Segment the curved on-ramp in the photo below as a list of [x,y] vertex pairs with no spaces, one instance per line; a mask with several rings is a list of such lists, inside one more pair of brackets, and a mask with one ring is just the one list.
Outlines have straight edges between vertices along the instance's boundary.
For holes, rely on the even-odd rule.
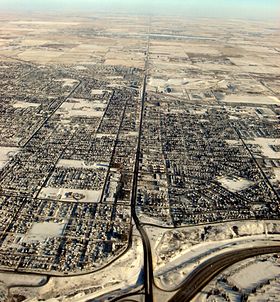
[[230,266],[238,262],[248,258],[260,255],[275,253],[280,253],[280,245],[278,245],[258,247],[242,249],[229,252],[216,256],[208,260],[195,269],[185,280],[181,286],[180,290],[168,301],[171,302],[186,302],[191,300],[197,294],[216,276],[225,269]]

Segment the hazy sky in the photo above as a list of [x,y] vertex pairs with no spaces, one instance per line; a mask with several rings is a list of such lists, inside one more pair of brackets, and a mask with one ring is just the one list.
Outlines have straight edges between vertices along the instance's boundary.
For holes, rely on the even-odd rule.
[[13,9],[18,10],[75,10],[79,9],[82,10],[105,11],[109,12],[124,11],[135,13],[170,14],[182,14],[187,16],[212,17],[225,17],[259,19],[280,18],[280,0],[0,0],[0,11]]

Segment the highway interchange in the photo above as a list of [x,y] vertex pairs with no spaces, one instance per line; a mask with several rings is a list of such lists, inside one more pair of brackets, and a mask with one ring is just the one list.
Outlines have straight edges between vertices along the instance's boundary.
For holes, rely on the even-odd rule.
[[211,258],[200,265],[187,277],[181,286],[180,290],[168,301],[170,302],[183,302],[190,301],[198,293],[217,275],[222,271],[235,263],[248,258],[256,256],[265,254],[278,253],[280,252],[280,245],[278,244],[276,245],[241,249],[237,251],[236,250],[224,253]]

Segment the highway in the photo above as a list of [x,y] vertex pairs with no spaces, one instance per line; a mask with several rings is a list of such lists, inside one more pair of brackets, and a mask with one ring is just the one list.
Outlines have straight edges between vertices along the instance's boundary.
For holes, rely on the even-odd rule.
[[273,253],[280,253],[280,245],[274,245],[272,246],[266,246],[251,248],[242,249],[229,252],[216,256],[206,261],[199,266],[186,278],[181,286],[180,290],[168,301],[170,302],[186,302],[191,300],[198,293],[216,276],[225,269],[235,263],[254,256]]
[[[143,81],[141,100],[141,105],[139,126],[138,139],[137,146],[133,180],[131,196],[131,214],[137,228],[141,236],[142,240],[144,256],[144,278],[145,298],[145,302],[153,302],[153,278],[152,255],[151,248],[149,239],[140,221],[139,220],[135,209],[137,197],[137,189],[139,170],[139,164],[141,152],[141,139],[142,133],[143,117],[146,95],[147,76],[148,70],[149,53],[150,45],[150,36],[148,36],[147,48],[146,55],[144,71],[145,69],[145,75]],[[150,25],[149,27],[149,35],[150,33]]]
[[145,299],[146,302],[153,302],[153,279],[152,256],[150,244],[149,239],[145,231],[138,218],[135,210],[137,195],[137,188],[139,167],[139,163],[141,151],[141,136],[142,132],[143,116],[144,106],[146,94],[146,83],[147,77],[146,74],[143,81],[142,100],[140,116],[140,122],[139,129],[138,140],[134,170],[133,184],[132,188],[131,201],[132,216],[134,220],[136,227],[141,235],[144,252],[144,272],[145,278],[144,276]]

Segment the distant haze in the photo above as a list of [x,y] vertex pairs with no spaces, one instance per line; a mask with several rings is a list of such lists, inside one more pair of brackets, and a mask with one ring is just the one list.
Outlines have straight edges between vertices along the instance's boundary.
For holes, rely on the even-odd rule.
[[127,12],[137,14],[153,14],[157,15],[168,14],[177,14],[184,15],[188,17],[217,17],[234,18],[257,19],[267,19],[265,20],[280,18],[280,0],[0,0],[0,10],[40,10],[65,10],[63,11],[78,10],[83,11],[87,10],[113,12]]

